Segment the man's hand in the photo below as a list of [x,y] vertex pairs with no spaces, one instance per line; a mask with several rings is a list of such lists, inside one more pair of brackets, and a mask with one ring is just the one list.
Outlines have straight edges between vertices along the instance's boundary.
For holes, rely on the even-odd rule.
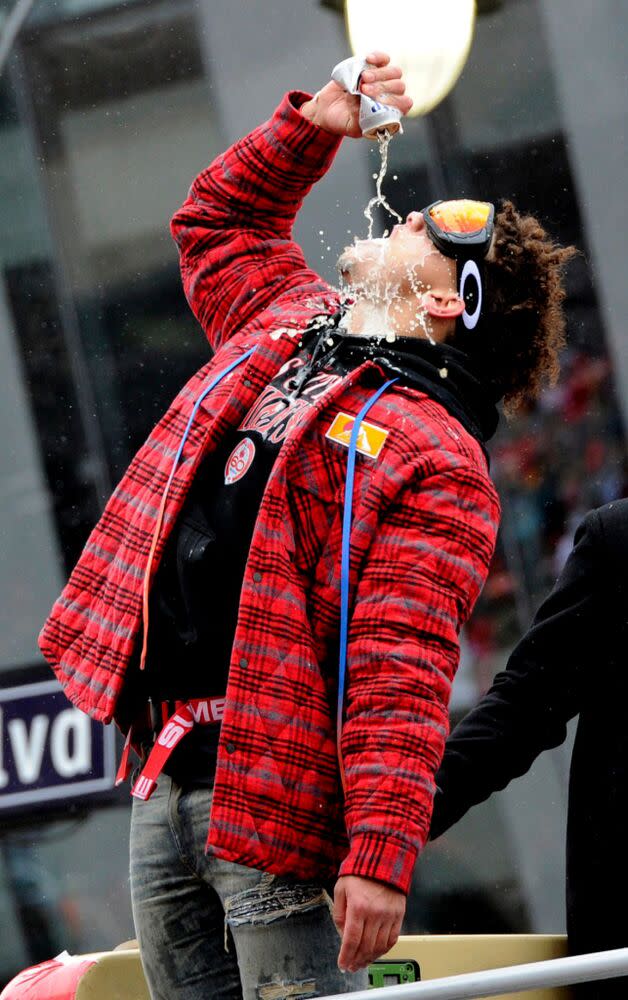
[[335,886],[333,918],[342,938],[342,942],[338,960],[339,969],[354,972],[374,961],[389,950],[397,942],[406,906],[406,897],[402,892],[369,879],[355,876],[344,876],[339,878]]
[[[358,123],[359,105],[359,96],[349,94],[331,80],[313,99],[303,104],[300,109],[301,114],[320,127],[336,135],[360,138],[362,134]],[[405,83],[400,69],[389,65],[391,57],[381,52],[371,52],[366,57],[370,67],[362,73],[360,84],[360,89],[366,96],[386,105],[398,108],[402,114],[407,114],[412,106],[412,100],[405,96]]]

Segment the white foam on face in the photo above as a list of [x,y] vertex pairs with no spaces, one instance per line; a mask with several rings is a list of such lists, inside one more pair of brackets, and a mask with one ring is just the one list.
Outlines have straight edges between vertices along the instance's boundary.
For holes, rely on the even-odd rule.
[[[363,213],[369,222],[367,239],[354,238],[354,244],[340,255],[337,266],[341,274],[341,302],[348,308],[340,323],[340,328],[365,337],[383,339],[392,344],[398,335],[420,336],[435,344],[432,334],[431,321],[422,303],[423,293],[430,288],[417,277],[416,270],[422,268],[430,255],[439,253],[430,242],[417,242],[412,264],[408,263],[405,270],[407,282],[416,300],[416,307],[409,320],[406,293],[401,291],[401,278],[392,276],[386,262],[387,250],[389,246],[388,230],[380,237],[373,237],[373,210],[380,205],[401,224],[404,220],[388,203],[382,191],[382,185],[388,168],[388,148],[392,137],[389,132],[378,133],[380,168],[378,175],[373,175],[376,180],[376,194],[369,202]],[[353,311],[359,306],[359,330],[353,328]],[[362,264],[370,265],[364,278],[360,274]],[[400,314],[395,321],[395,311]]]
[[[372,338],[394,337],[390,313],[391,308],[399,294],[398,282],[392,281],[386,266],[387,239],[366,241],[356,241],[357,254],[353,253],[344,270],[344,276],[348,278],[341,301],[347,306],[347,311],[340,326],[356,335]],[[358,277],[356,265],[367,260],[371,265],[364,280]],[[359,328],[353,328],[353,320],[355,312],[359,312]],[[359,244],[364,246],[364,256],[360,256]]]
[[[414,267],[408,265],[407,270],[407,275],[410,286],[417,299],[417,308],[411,321],[411,332],[415,333],[420,329],[433,346],[436,342],[432,335],[429,323],[429,316],[422,306],[422,297],[425,291],[429,291],[431,286],[425,284],[417,278]],[[425,257],[430,255],[426,252]]]
[[385,303],[379,303],[369,302],[367,308],[363,309],[361,327],[359,331],[354,331],[356,335],[373,338],[381,338],[384,334],[387,324],[386,306]]

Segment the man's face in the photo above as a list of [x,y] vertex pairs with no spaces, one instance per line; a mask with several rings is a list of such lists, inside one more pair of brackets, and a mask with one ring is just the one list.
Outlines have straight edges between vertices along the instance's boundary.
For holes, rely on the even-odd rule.
[[445,257],[429,239],[422,212],[410,212],[404,224],[396,225],[388,238],[356,241],[354,245],[345,249],[339,258],[338,267],[344,284],[359,293],[379,299],[416,297],[431,289],[447,290],[456,293],[457,287],[455,260]]

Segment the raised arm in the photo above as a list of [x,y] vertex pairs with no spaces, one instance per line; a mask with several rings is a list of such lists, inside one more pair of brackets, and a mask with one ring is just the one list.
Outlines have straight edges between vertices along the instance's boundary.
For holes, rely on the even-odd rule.
[[[179,249],[184,289],[191,307],[203,327],[213,350],[270,306],[278,296],[297,287],[312,293],[329,291],[329,286],[308,266],[298,245],[292,239],[293,222],[304,198],[314,183],[328,170],[343,136],[357,137],[357,97],[347,94],[331,81],[313,98],[301,92],[288,93],[271,119],[231,147],[198,176],[191,187],[188,198],[172,219],[171,229]],[[376,97],[386,88],[387,103],[396,105],[405,113],[413,102],[404,97],[400,71],[388,66],[389,58],[380,52],[370,55],[375,67],[364,76],[364,91]]]
[[293,93],[286,96],[271,119],[219,156],[193,183],[188,198],[172,220],[171,229],[179,248],[183,285],[190,306],[203,327],[211,347],[215,349],[266,308],[281,289],[281,284],[293,281],[326,289],[318,275],[308,269],[301,250],[292,239],[292,228],[297,211],[311,186],[327,171],[341,139],[312,124],[297,110],[308,95]]
[[504,671],[496,675],[491,689],[451,733],[436,780],[438,789],[435,799],[430,836],[436,838],[459,819],[467,810],[527,771],[541,751],[560,745],[565,740],[567,722],[579,712],[586,686],[583,681],[594,652],[604,614],[603,578],[599,570],[600,529],[598,513],[591,512],[576,532],[575,545],[555,587],[536,615],[533,625],[514,650]]

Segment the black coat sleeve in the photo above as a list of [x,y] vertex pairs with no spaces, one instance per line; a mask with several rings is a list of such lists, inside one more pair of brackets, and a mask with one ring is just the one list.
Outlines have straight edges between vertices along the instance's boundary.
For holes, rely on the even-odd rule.
[[512,653],[505,670],[497,674],[489,691],[451,733],[436,781],[437,786],[430,838],[435,839],[465,814],[467,810],[527,771],[541,751],[560,745],[565,739],[567,722],[578,713],[586,686],[583,682],[586,666],[602,623],[601,575],[598,570],[602,540],[598,513],[594,510],[584,520],[576,532],[574,548],[553,590],[538,612],[531,627]]

